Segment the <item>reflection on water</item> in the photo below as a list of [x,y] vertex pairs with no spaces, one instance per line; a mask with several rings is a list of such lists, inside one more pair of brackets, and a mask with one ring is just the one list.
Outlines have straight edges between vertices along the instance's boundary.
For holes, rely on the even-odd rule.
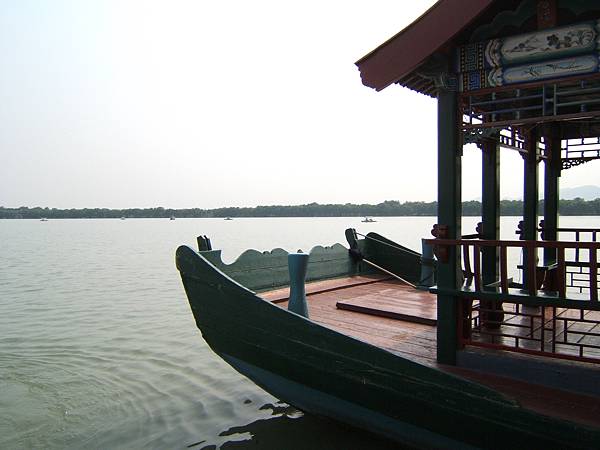
[[268,450],[284,448],[290,450],[320,449],[324,450],[349,449],[402,450],[402,447],[395,443],[335,421],[309,415],[305,415],[291,407],[281,403],[276,405],[265,405],[261,409],[273,409],[273,418],[266,420],[258,420],[244,426],[230,428],[219,435],[226,440],[220,444],[211,444],[201,447],[202,450],[210,450],[218,448],[225,450],[243,450],[247,449]]
[[[269,250],[275,247],[309,250],[315,245],[343,242],[343,229],[353,226],[362,232],[375,231],[418,250],[422,236],[427,238],[435,217],[413,218],[383,218],[372,224],[362,224],[359,218],[238,219],[229,222],[219,219],[51,220],[44,222],[29,220],[0,220],[0,448],[111,448],[189,448],[304,448],[385,449],[398,447],[363,432],[291,410],[247,380],[213,354],[197,330],[174,264],[174,250],[182,243],[194,247],[197,234],[209,235],[215,248],[223,249],[224,260],[231,262],[246,248]],[[563,218],[562,226],[594,226],[598,218]],[[502,218],[503,233],[512,239],[518,218]],[[465,219],[465,229],[473,230],[478,218]]]

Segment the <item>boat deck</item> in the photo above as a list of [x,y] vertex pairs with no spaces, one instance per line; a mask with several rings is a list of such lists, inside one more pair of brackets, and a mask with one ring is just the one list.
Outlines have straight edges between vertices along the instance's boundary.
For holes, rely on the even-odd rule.
[[[349,336],[354,337],[426,365],[436,365],[436,329],[435,325],[436,311],[436,296],[426,291],[418,291],[398,281],[380,276],[373,275],[338,279],[306,284],[309,315],[311,320]],[[262,293],[261,297],[287,308],[288,288]]]
[[[574,421],[600,428],[600,395],[591,395],[587,392],[573,392],[560,387],[541,384],[533,384],[523,379],[516,379],[502,371],[503,367],[489,367],[490,359],[499,354],[510,363],[518,365],[520,355],[484,349],[480,349],[468,355],[469,364],[459,367],[439,365],[436,361],[436,296],[426,291],[420,291],[393,279],[375,275],[337,279],[307,283],[306,288],[310,319],[326,327],[385,349],[407,359],[454,374],[494,389],[518,401],[523,405],[540,413]],[[537,358],[541,363],[540,368],[528,367],[529,375],[537,370],[560,373],[563,378],[569,376],[569,362],[546,362],[547,358]],[[260,294],[263,299],[287,308],[289,287]],[[600,369],[596,363],[587,367],[590,384],[600,376]],[[488,367],[476,367],[482,360]],[[536,357],[530,357],[535,363]]]

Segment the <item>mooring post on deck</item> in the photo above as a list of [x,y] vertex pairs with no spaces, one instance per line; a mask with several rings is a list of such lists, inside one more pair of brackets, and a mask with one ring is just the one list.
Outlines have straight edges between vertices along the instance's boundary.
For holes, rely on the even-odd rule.
[[[438,94],[438,224],[444,226],[446,238],[457,239],[461,237],[461,162],[462,150],[460,146],[457,92],[448,89],[440,88]],[[456,361],[456,352],[459,344],[458,333],[460,298],[453,294],[438,294],[437,307],[438,314],[437,337],[437,360],[441,363],[454,365]],[[440,291],[452,292],[458,290],[461,279],[460,255],[455,246],[449,248],[448,261],[438,263],[437,272],[437,283]]]
[[210,239],[206,236],[201,235],[197,237],[197,240],[199,251],[208,251],[212,250],[212,247]]
[[288,304],[288,310],[296,313],[308,318],[308,310],[305,289],[305,279],[307,271],[309,256],[309,254],[301,253],[290,253],[288,256],[288,266],[290,278],[290,292]]

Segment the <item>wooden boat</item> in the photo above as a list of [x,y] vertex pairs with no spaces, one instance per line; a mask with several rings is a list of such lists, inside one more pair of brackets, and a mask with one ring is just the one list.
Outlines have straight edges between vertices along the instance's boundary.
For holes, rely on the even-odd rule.
[[[570,167],[600,159],[600,129],[599,2],[542,0],[440,0],[416,21],[357,62],[363,84],[380,91],[395,83],[437,100],[438,216],[428,243],[435,252],[435,286],[421,291],[410,286],[426,284],[418,274],[434,260],[430,254],[422,256],[378,235],[349,239],[350,250],[340,246],[314,249],[310,256],[307,279],[308,318],[285,309],[288,275],[285,251],[244,253],[233,265],[224,265],[206,237],[199,239],[200,253],[182,246],[177,253],[177,263],[195,319],[207,343],[229,364],[269,392],[307,412],[328,416],[381,434],[408,445],[427,448],[568,449],[600,448],[600,241],[600,229],[571,229],[559,227],[559,179]],[[500,240],[500,149],[517,150],[523,157],[523,219],[517,230],[520,240]],[[473,143],[481,150],[481,221],[474,234],[466,235],[461,230],[462,144]],[[520,253],[521,284],[512,283],[510,253]],[[543,222],[538,221],[539,164],[544,164]]]
[[[429,448],[592,448],[600,442],[600,405],[587,395],[564,392],[545,386],[532,389],[530,396],[522,400],[525,383],[473,370],[442,365],[435,362],[435,304],[427,291],[420,291],[377,273],[372,267],[354,259],[346,248],[338,244],[329,248],[317,247],[311,252],[307,278],[309,319],[285,309],[288,290],[280,286],[287,284],[287,253],[281,249],[263,253],[249,250],[231,265],[223,264],[218,250],[195,251],[184,246],[177,250],[176,260],[195,319],[204,339],[216,353],[238,371],[272,394],[304,411],[343,421],[410,445]],[[401,275],[412,283],[419,284],[421,255],[371,232],[366,240],[358,240],[358,247],[365,258]],[[562,407],[550,414],[536,396],[554,394],[563,402]],[[382,292],[396,304],[380,307],[370,301],[381,299]],[[355,302],[366,296],[369,302]],[[429,307],[415,307],[415,301]],[[405,334],[405,339],[391,337]]]

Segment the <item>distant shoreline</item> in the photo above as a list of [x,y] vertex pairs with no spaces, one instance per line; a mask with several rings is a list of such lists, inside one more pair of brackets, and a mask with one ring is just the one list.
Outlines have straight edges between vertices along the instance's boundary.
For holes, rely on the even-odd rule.
[[[158,207],[154,208],[137,208],[119,209],[97,208],[66,209],[31,207],[12,208],[0,207],[0,219],[43,219],[104,218],[109,219],[132,218],[219,218],[315,217],[406,217],[437,216],[437,202],[412,202],[386,201],[375,205],[365,204],[320,204],[316,203],[288,206],[280,205],[249,207],[227,207],[211,209],[190,208],[180,209]],[[572,200],[560,200],[559,213],[564,216],[591,216],[600,215],[600,198],[588,201],[579,198]],[[522,216],[523,203],[519,200],[501,200],[500,211],[502,216]],[[477,201],[463,202],[463,216],[481,216],[481,203]],[[539,213],[543,216],[543,201],[539,202]]]

